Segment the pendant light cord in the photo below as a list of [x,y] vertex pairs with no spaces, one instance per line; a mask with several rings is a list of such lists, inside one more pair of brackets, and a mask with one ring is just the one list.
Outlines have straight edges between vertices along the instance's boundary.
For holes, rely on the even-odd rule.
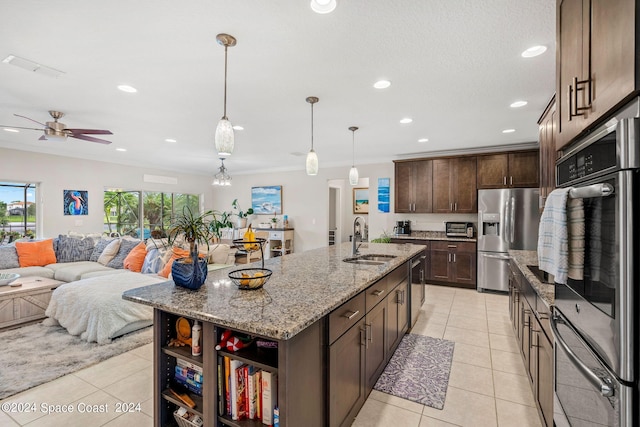
[[352,130],[352,146],[353,154],[352,163],[352,167],[355,167],[355,130]]
[[314,118],[313,111],[313,103],[311,103],[311,150],[313,150],[314,144],[313,133],[314,135],[313,129],[314,131],[314,127],[313,116]]
[[224,77],[224,110],[223,117],[226,121],[227,117],[226,112],[227,92],[227,52],[228,48],[225,44],[225,56]]

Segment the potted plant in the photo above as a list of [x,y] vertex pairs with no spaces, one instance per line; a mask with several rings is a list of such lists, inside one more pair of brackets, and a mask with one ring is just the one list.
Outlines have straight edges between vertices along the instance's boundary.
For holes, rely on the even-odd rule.
[[208,248],[212,233],[209,219],[213,214],[212,210],[199,215],[194,214],[188,206],[185,206],[182,215],[177,217],[175,221],[169,227],[167,236],[169,244],[175,243],[178,239],[182,238],[189,243],[189,256],[176,259],[171,267],[173,280],[176,285],[185,287],[191,289],[199,289],[207,278],[207,259],[198,256],[198,243],[205,243]]
[[250,208],[245,211],[242,211],[238,203],[238,199],[234,199],[232,203],[232,207],[235,212],[235,214],[238,218],[237,224],[237,228],[245,228],[246,226],[248,216],[254,214],[254,209]]
[[222,230],[229,228],[233,228],[233,224],[231,220],[231,213],[227,212],[222,212],[212,211],[212,219],[210,223],[210,228],[213,235],[216,239],[220,240],[222,237]]
[[274,215],[271,219],[271,228],[275,228],[274,229],[277,227],[278,219],[275,212],[274,211]]

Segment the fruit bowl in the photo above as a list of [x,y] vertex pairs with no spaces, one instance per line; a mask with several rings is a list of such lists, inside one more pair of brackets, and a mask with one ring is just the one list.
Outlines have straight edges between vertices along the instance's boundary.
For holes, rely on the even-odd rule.
[[9,284],[15,280],[20,277],[20,274],[14,273],[0,273],[0,286],[8,285]]
[[229,272],[228,276],[239,289],[250,290],[261,288],[271,277],[272,271],[264,268],[244,268]]

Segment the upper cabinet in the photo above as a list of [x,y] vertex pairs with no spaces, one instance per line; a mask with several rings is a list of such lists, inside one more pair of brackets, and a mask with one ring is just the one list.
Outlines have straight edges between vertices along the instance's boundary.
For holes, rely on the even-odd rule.
[[395,163],[395,213],[432,213],[432,160],[413,160],[411,161],[399,161]]
[[477,213],[476,160],[475,156],[466,157],[433,159],[433,213]]
[[555,162],[557,158],[556,141],[557,119],[558,121],[555,95],[545,110],[538,122],[539,128],[540,162],[540,204],[539,206],[542,210],[548,196],[555,188]]
[[539,183],[539,163],[537,150],[529,151],[480,155],[477,158],[477,189],[486,189],[520,187],[524,188],[533,187],[538,187]]
[[637,31],[635,23],[636,9],[635,0],[557,0],[557,61],[556,86],[558,123],[556,149],[561,149],[608,112],[631,97],[637,89],[635,74],[637,61],[635,40]]

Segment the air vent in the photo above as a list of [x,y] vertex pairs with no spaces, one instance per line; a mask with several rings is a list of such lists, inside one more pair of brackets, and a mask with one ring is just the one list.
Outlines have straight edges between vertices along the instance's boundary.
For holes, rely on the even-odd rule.
[[25,70],[50,77],[57,78],[61,76],[66,73],[47,66],[19,57],[15,55],[9,55],[1,61],[4,63],[14,65]]

